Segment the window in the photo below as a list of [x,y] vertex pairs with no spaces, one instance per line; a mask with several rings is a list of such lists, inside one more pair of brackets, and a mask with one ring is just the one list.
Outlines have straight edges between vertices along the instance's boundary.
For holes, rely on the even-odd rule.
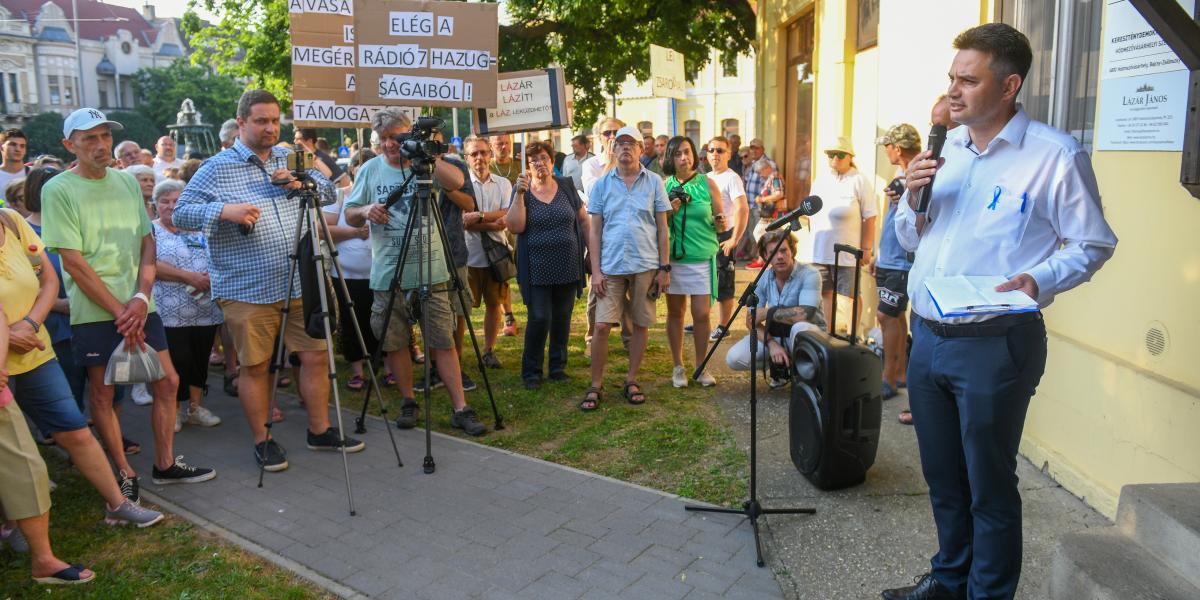
[[686,137],[690,138],[694,145],[697,149],[701,148],[702,143],[700,139],[701,135],[701,129],[700,122],[696,120],[687,120],[684,125]]
[[65,81],[63,98],[66,105],[71,105],[75,104],[74,100],[75,96],[74,92],[76,84],[76,78],[72,77],[65,77],[64,80]]
[[645,136],[653,136],[653,123],[648,121],[642,121],[637,123],[637,129]]
[[1051,2],[1040,0],[1002,0],[1000,8],[1001,20],[1026,34],[1033,49],[1033,63],[1019,97],[1026,111],[1032,118],[1046,122],[1073,135],[1087,151],[1091,152],[1096,102],[1100,45],[1100,26],[1103,3],[1099,0],[1058,0]]
[[99,103],[100,107],[105,108],[109,108],[108,95],[108,87],[106,82],[97,82],[98,89],[99,95]]
[[59,80],[59,76],[55,75],[49,75],[47,79],[48,83],[48,88],[50,99],[50,105],[58,105],[62,104],[62,98]]
[[0,111],[6,114],[9,112],[7,90],[4,76],[0,73]]
[[739,119],[730,119],[724,119],[722,122],[722,135],[728,138],[729,136],[736,135],[740,135]]
[[865,50],[878,44],[879,8],[880,0],[857,0],[856,37],[856,47],[858,51]]
[[18,76],[14,73],[8,73],[8,92],[12,102],[17,104],[21,103],[20,88],[18,84]]

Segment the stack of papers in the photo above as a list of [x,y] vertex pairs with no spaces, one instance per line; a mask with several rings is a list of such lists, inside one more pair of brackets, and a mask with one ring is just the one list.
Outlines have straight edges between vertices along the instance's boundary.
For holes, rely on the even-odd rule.
[[1002,313],[1034,312],[1038,310],[1037,302],[1021,291],[996,292],[994,288],[1008,280],[1002,276],[959,276],[927,278],[925,285],[939,312],[941,317],[950,317]]

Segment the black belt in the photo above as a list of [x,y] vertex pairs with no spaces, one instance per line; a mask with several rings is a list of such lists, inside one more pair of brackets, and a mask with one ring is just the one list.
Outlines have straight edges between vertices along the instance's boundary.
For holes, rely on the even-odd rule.
[[947,324],[922,318],[914,312],[913,320],[922,324],[937,336],[945,338],[974,337],[997,337],[1006,335],[1012,327],[1043,320],[1041,312],[1030,312],[999,316],[982,322],[959,324]]

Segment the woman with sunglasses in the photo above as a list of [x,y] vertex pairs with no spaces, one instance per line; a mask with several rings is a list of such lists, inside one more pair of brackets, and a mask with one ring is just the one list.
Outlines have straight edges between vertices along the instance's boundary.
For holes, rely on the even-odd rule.
[[[810,192],[823,200],[824,208],[809,218],[812,243],[812,262],[822,274],[822,299],[826,322],[831,322],[831,312],[836,309],[833,284],[834,244],[847,244],[863,250],[862,266],[868,266],[873,258],[875,239],[875,221],[878,209],[872,182],[868,177],[858,171],[854,162],[854,153],[849,140],[843,137],[825,151],[829,164],[829,169],[818,175]],[[854,258],[844,254],[837,265],[838,287],[836,293],[854,298]]]
[[[696,171],[699,157],[691,138],[676,136],[667,142],[662,168],[667,177],[665,188],[669,197],[677,187],[687,193],[688,201],[671,198],[673,212],[669,218],[671,279],[667,294],[667,335],[674,366],[672,380],[674,386],[679,388],[688,386],[688,378],[683,363],[683,333],[685,306],[690,299],[696,366],[702,362],[707,352],[708,337],[710,333],[710,306],[716,294],[715,258],[719,249],[716,218],[721,212],[721,204],[713,201],[722,197],[715,181]],[[712,376],[705,371],[698,380],[702,386],[707,387],[717,384]]]

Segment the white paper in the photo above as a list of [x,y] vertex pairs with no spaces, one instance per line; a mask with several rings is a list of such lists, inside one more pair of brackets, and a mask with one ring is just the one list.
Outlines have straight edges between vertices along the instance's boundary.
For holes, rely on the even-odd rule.
[[962,316],[976,314],[1019,312],[1037,311],[1037,302],[1018,290],[996,292],[994,288],[1008,280],[1002,276],[958,276],[929,278],[925,280],[925,285],[942,316]]

